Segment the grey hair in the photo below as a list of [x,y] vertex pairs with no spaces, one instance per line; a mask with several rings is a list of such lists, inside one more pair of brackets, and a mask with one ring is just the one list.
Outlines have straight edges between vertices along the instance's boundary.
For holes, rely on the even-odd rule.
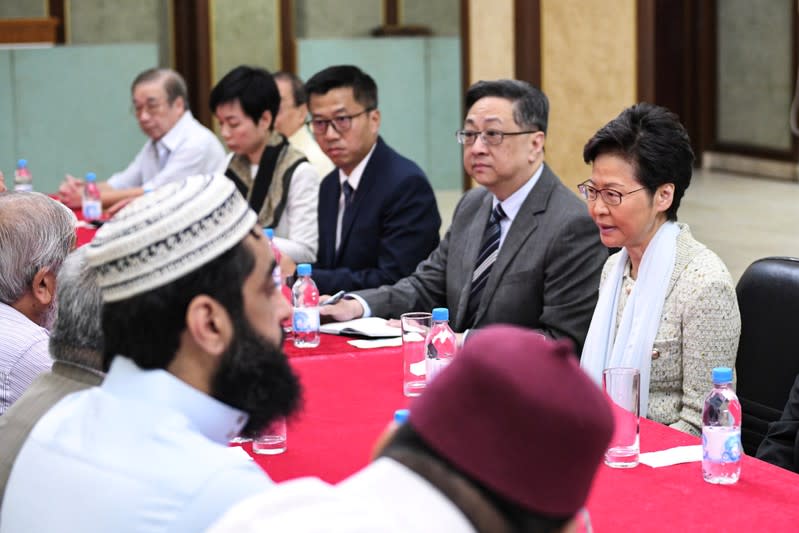
[[0,193],[0,277],[0,302],[10,305],[16,302],[29,290],[37,272],[43,267],[56,275],[66,255],[74,248],[76,236],[75,232],[76,216],[69,208],[43,194],[34,192],[10,192]]
[[171,69],[165,68],[151,68],[140,73],[134,80],[131,86],[131,94],[139,84],[157,81],[161,81],[166,92],[168,101],[171,105],[179,96],[183,99],[185,110],[190,109],[186,83],[183,77],[177,72]]
[[86,261],[84,249],[79,248],[67,256],[57,277],[58,310],[54,326],[51,332],[49,343],[50,354],[55,360],[79,364],[98,370],[102,370],[104,344],[101,323],[102,297],[100,289],[96,282],[96,274]]

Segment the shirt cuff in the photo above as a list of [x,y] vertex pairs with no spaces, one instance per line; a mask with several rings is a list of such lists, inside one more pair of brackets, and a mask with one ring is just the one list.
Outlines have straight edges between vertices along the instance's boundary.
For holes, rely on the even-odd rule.
[[372,315],[370,307],[364,299],[356,294],[352,293],[347,293],[343,298],[349,299],[353,299],[359,302],[363,308],[362,318],[371,317]]

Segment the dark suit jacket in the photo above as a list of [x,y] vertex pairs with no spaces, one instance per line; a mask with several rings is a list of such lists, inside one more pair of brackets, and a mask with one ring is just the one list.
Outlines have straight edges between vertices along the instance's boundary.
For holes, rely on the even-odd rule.
[[365,168],[351,206],[344,214],[340,247],[337,253],[335,246],[337,218],[341,188],[338,168],[327,175],[320,186],[318,209],[319,239],[317,262],[313,268],[313,278],[321,292],[330,294],[341,289],[349,291],[369,288],[392,283],[412,272],[416,267],[439,243],[439,232],[441,221],[433,191],[423,171],[414,163],[392,149],[379,137],[377,144]]
[[799,473],[799,376],[797,376],[780,419],[769,424],[766,436],[758,448],[756,457],[786,469]]
[[566,337],[575,341],[579,355],[594,310],[602,267],[608,255],[584,203],[563,185],[554,173],[545,165],[539,180],[528,195],[509,229],[482,293],[474,323],[465,323],[473,269],[492,205],[493,195],[483,187],[470,190],[464,195],[456,208],[451,226],[438,248],[412,274],[392,286],[359,292],[376,316],[397,316],[408,311],[428,311],[437,306],[449,307],[452,327],[457,331],[497,323],[515,324],[539,330],[552,337]]

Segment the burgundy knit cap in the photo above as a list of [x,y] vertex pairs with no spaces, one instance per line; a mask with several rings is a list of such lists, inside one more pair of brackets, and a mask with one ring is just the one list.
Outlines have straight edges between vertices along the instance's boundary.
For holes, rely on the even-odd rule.
[[545,340],[537,333],[514,326],[491,326],[474,333],[447,369],[435,378],[422,395],[412,403],[409,424],[427,444],[464,474],[479,482],[498,495],[531,511],[554,517],[569,517],[585,505],[595,474],[614,431],[612,412],[600,388],[582,371],[570,342]]

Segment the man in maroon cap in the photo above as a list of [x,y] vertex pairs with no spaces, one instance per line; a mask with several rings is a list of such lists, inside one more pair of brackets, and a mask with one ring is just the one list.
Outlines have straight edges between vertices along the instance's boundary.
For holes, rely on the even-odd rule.
[[474,335],[453,362],[411,406],[410,418],[391,435],[375,462],[334,487],[312,477],[288,482],[238,504],[210,529],[210,533],[267,531],[320,532],[392,531],[467,532],[542,532],[573,531],[614,428],[611,410],[599,388],[580,369],[569,342],[548,340],[533,332],[513,326],[490,326]]

